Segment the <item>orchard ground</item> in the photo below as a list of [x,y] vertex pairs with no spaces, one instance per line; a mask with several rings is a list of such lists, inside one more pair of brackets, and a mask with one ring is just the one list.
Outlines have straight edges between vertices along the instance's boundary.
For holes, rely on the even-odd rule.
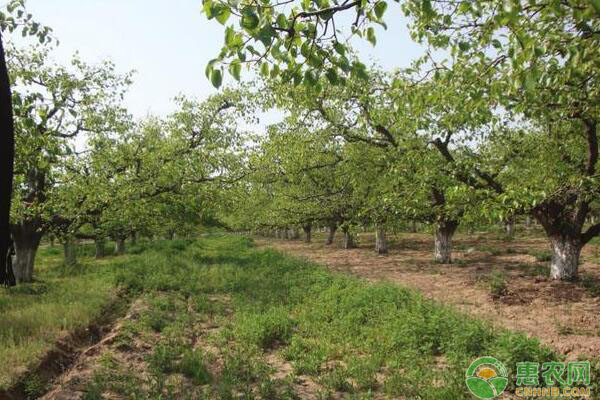
[[550,253],[548,243],[541,232],[522,230],[512,239],[498,233],[458,234],[454,242],[454,263],[449,265],[435,264],[432,259],[433,244],[430,234],[403,233],[390,236],[390,250],[388,255],[380,256],[373,251],[375,239],[372,233],[358,234],[358,248],[347,250],[342,248],[341,237],[331,246],[325,245],[325,234],[317,235],[310,245],[300,241],[256,240],[260,246],[267,246],[329,266],[332,270],[360,276],[371,281],[384,280],[415,288],[428,297],[475,315],[492,323],[534,336],[571,360],[588,357],[600,358],[600,255],[600,245],[594,241],[583,249],[580,268],[581,276],[577,282],[554,281],[548,278]]
[[[412,287],[416,275],[449,287],[459,281],[447,278],[452,271],[463,271],[458,276],[474,274],[466,262],[451,266],[433,265],[428,261],[431,240],[422,235],[402,235],[389,256],[380,259],[364,248],[347,251],[296,242],[272,242],[268,245],[318,257],[344,272],[333,271],[307,260],[256,247],[252,240],[243,237],[213,235],[194,240],[146,242],[130,246],[127,254],[97,261],[85,256],[93,250],[84,247],[80,267],[64,268],[57,248],[44,247],[38,257],[44,268],[37,282],[14,289],[3,289],[1,347],[6,350],[1,360],[2,370],[4,395],[19,398],[70,399],[213,399],[248,398],[277,399],[377,398],[471,399],[464,383],[465,370],[475,357],[491,354],[502,360],[513,375],[516,362],[565,359],[564,355],[534,339],[489,322],[447,304],[427,298]],[[500,244],[480,237],[476,251],[459,236],[457,245],[475,259],[486,257]],[[515,283],[511,280],[505,290],[498,290],[497,300],[481,300],[483,308],[488,304],[505,304]],[[385,271],[402,268],[409,270],[402,285],[383,277]],[[366,262],[362,270],[368,279],[347,275],[358,270],[357,259]],[[583,288],[577,301],[587,301],[591,288]],[[563,297],[553,307],[576,300]],[[78,290],[65,298],[65,286]],[[483,279],[472,290],[485,290]],[[522,278],[533,282],[542,278],[531,275]],[[599,336],[586,331],[585,340]],[[20,336],[8,333],[20,326]],[[593,376],[598,376],[598,364],[594,362]],[[421,288],[429,295],[432,285]],[[360,236],[364,247],[368,237]],[[474,299],[468,296],[464,306]],[[600,390],[594,383],[591,391]]]

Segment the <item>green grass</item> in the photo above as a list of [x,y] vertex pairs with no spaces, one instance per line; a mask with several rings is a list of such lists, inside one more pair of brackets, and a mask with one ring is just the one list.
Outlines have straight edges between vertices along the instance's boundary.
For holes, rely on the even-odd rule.
[[[89,260],[83,260],[84,264],[69,270],[62,266],[62,252],[55,248],[44,248],[39,252],[36,264],[36,282],[7,289],[0,288],[0,307],[2,322],[0,326],[0,364],[3,372],[0,376],[0,388],[5,388],[15,382],[16,378],[48,351],[54,342],[65,332],[86,326],[100,315],[102,309],[115,298],[116,292],[113,278],[106,268],[106,262],[95,263],[93,267],[88,264]],[[31,383],[31,387],[37,386]]]
[[[169,293],[200,301],[208,296],[230,297],[231,311],[210,311],[224,325],[215,340],[218,348],[223,349],[224,366],[212,390],[217,390],[218,397],[227,398],[241,392],[252,398],[258,397],[259,388],[248,391],[250,387],[268,387],[270,391],[283,390],[271,380],[265,355],[275,354],[292,364],[294,374],[311,376],[323,389],[325,393],[342,392],[361,397],[377,391],[390,396],[417,396],[423,399],[469,399],[464,383],[464,371],[474,358],[484,355],[496,355],[513,373],[516,362],[530,360],[541,362],[558,358],[550,350],[523,335],[496,329],[481,321],[466,316],[450,308],[426,299],[415,291],[386,283],[371,284],[362,280],[332,273],[320,266],[285,256],[275,251],[254,249],[247,239],[236,237],[212,237],[192,244],[184,251],[173,256],[164,256],[151,252],[146,254],[145,262],[129,261],[117,273],[118,282],[133,291]],[[164,374],[178,369],[185,350],[172,348],[173,360],[160,353],[154,355]],[[440,358],[446,360],[443,367],[437,366]]]
[[[102,355],[100,364],[86,387],[85,399],[100,399],[108,390],[125,398],[274,399],[299,399],[294,386],[300,374],[315,382],[320,398],[331,398],[337,393],[349,398],[368,399],[379,393],[389,398],[448,399],[470,399],[464,380],[465,369],[477,357],[487,355],[497,357],[514,375],[516,362],[557,360],[558,356],[534,339],[498,328],[425,298],[413,290],[388,283],[370,283],[360,279],[330,272],[324,267],[270,250],[258,250],[247,238],[215,235],[196,241],[142,243],[130,247],[130,255],[91,263],[80,272],[60,267],[60,256],[47,253],[40,283],[15,295],[25,307],[16,307],[10,302],[1,303],[10,310],[36,309],[35,318],[26,324],[30,329],[40,323],[48,326],[35,331],[18,333],[40,343],[38,355],[56,336],[41,333],[72,329],[91,320],[119,287],[147,305],[124,324],[110,351]],[[140,340],[145,343],[144,372],[122,362]],[[272,357],[291,365],[291,375],[276,378]],[[38,307],[56,310],[47,317],[40,316]],[[38,382],[31,382],[31,389],[36,391]],[[26,364],[6,359],[15,366]],[[205,326],[218,327],[207,332]],[[66,315],[65,323],[57,322]]]

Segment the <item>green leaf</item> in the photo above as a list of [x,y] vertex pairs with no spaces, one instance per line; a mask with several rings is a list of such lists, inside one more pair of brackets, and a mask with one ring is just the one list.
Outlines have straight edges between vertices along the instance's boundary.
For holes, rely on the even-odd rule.
[[229,71],[232,76],[238,81],[240,81],[241,69],[241,64],[238,62],[233,62],[229,67]]
[[327,70],[326,75],[327,78],[332,85],[336,85],[339,84],[339,77],[336,69],[335,68],[331,68]]
[[214,87],[218,89],[221,86],[222,82],[222,73],[220,69],[213,69],[211,75],[211,82]]
[[248,14],[250,15],[246,15],[242,16],[240,23],[241,25],[244,29],[253,30],[257,28],[259,24],[259,19],[257,15],[255,14]]
[[231,13],[230,9],[225,7],[225,8],[222,9],[218,15],[216,15],[216,20],[223,25],[226,23],[229,18],[231,14]]
[[288,25],[287,18],[284,14],[279,14],[276,20],[277,25],[281,28],[287,28]]
[[260,68],[260,72],[262,76],[267,77],[269,76],[269,66],[267,62],[266,61],[262,63]]
[[334,48],[336,52],[342,56],[344,56],[346,51],[346,47],[342,44],[338,42],[337,41],[334,45]]
[[600,0],[590,0],[592,4],[592,5],[598,14],[600,14]]
[[387,8],[387,4],[385,1],[381,1],[377,3],[376,3],[374,7],[374,11],[377,17],[381,19],[383,16]]
[[367,30],[367,39],[374,47],[376,44],[376,39],[374,29],[373,27],[369,27]]

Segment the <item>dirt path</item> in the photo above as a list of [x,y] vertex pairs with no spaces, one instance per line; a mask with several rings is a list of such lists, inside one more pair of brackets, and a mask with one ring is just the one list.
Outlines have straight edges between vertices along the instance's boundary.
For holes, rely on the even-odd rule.
[[[327,247],[318,237],[311,245],[300,241],[289,241],[256,239],[258,246],[271,247],[289,254],[303,257],[328,266],[333,270],[360,276],[373,281],[384,279],[418,289],[427,296],[443,303],[447,303],[499,325],[537,337],[544,343],[566,355],[569,360],[600,356],[600,297],[591,296],[589,290],[579,284],[550,281],[544,274],[547,262],[538,262],[534,256],[527,254],[548,250],[544,239],[519,239],[509,243],[487,237],[474,239],[459,237],[454,246],[460,250],[455,252],[456,263],[451,265],[433,264],[431,255],[432,241],[428,235],[404,234],[396,238],[388,256],[379,256],[373,252],[373,237],[363,233],[359,238],[361,245],[358,249],[344,250],[339,242]],[[584,250],[582,270],[592,283],[600,278],[600,265],[592,263],[598,253],[596,246],[589,246]],[[494,279],[505,282],[505,287],[500,295],[493,296],[489,286]]]

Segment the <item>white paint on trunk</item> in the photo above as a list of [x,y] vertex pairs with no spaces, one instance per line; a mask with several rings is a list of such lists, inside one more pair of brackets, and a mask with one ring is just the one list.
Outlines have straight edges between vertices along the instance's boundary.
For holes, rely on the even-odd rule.
[[579,258],[582,246],[576,241],[565,237],[555,237],[550,239],[552,253],[552,257],[550,265],[550,272],[551,278],[559,280],[570,280],[576,278],[578,272]]
[[350,249],[355,248],[355,245],[353,236],[349,229],[344,229],[344,249]]
[[436,263],[449,264],[452,262],[452,239],[457,226],[456,223],[449,222],[445,223],[441,223],[436,226],[434,238],[434,255]]
[[376,229],[376,241],[375,248],[377,253],[380,254],[387,254],[388,250],[388,247],[386,238],[385,233],[385,229],[382,225],[378,225]]

